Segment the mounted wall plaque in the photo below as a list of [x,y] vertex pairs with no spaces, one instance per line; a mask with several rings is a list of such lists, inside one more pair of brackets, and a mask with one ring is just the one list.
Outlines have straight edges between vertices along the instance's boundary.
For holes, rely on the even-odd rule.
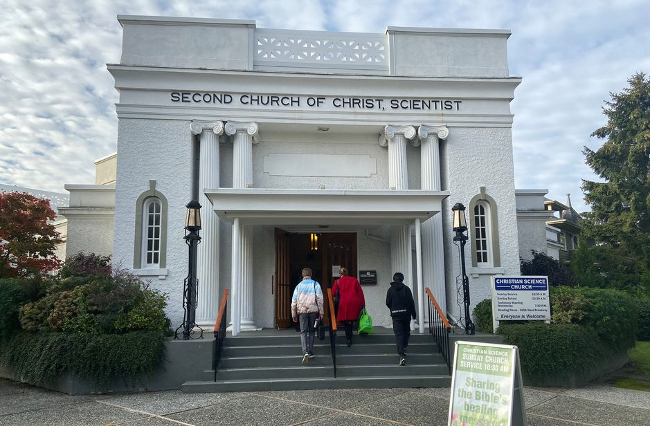
[[367,270],[363,271],[359,271],[359,280],[361,285],[377,285],[377,271],[375,270]]

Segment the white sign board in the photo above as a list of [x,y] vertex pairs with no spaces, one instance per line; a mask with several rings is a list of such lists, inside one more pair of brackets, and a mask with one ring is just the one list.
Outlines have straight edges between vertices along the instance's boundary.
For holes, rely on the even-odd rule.
[[507,426],[517,426],[526,424],[520,367],[517,347],[513,346],[462,341],[456,342],[454,360],[450,402],[448,420],[448,426],[477,426],[484,425]]
[[492,306],[494,325],[495,331],[498,326],[498,321],[507,320],[539,320],[550,321],[551,317],[550,312],[550,301],[549,294],[548,277],[544,276],[501,276],[497,277],[492,277]]

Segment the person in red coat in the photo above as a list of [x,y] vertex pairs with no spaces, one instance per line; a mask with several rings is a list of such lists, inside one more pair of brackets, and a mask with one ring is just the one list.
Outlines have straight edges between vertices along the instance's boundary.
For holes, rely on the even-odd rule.
[[339,299],[338,311],[336,315],[336,319],[344,324],[345,332],[348,346],[352,345],[352,332],[353,322],[358,319],[360,311],[365,305],[365,300],[363,292],[359,282],[356,278],[349,276],[347,269],[342,267],[339,271],[340,278],[335,281],[332,290],[335,298],[338,291]]

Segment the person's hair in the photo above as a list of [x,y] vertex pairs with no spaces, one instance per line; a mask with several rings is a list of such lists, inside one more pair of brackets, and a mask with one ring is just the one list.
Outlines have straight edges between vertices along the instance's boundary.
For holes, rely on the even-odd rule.
[[404,281],[404,275],[400,272],[396,272],[393,276],[393,281],[397,282],[401,282],[400,283]]
[[348,275],[348,271],[345,267],[341,267],[339,270],[339,275],[344,276],[344,275]]
[[302,277],[311,277],[312,275],[312,270],[309,268],[303,268],[302,271]]

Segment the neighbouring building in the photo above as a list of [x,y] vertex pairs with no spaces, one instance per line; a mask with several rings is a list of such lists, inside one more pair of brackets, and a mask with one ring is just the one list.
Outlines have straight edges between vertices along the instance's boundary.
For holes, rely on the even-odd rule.
[[175,326],[181,323],[183,282],[188,273],[188,249],[184,241],[185,205],[195,197],[202,206],[201,243],[198,247],[198,323],[213,325],[223,289],[230,288],[233,331],[290,326],[290,296],[304,266],[313,269],[315,279],[330,288],[340,265],[361,279],[368,308],[376,325],[391,326],[384,296],[394,272],[401,271],[415,294],[420,317],[426,315],[424,287],[430,288],[444,310],[457,318],[461,317],[459,251],[453,240],[451,207],[458,202],[465,204],[469,231],[466,259],[473,305],[490,295],[490,278],[498,274],[519,274],[519,251],[514,181],[510,103],[521,79],[509,75],[507,59],[508,30],[440,29],[390,27],[382,34],[314,32],[256,28],[255,21],[131,16],[118,16],[124,32],[120,63],[107,65],[119,93],[116,174],[98,172],[97,185],[66,185],[70,192],[69,241],[86,236],[74,250],[100,244],[100,252],[110,251],[105,242],[111,239],[114,261],[150,281],[169,296],[168,312]]
[[581,229],[579,224],[580,216],[571,206],[570,197],[567,193],[567,205],[544,197],[549,192],[545,189],[516,189],[517,220],[518,224],[519,254],[521,258],[526,260],[533,259],[532,251],[543,253],[563,263],[570,261],[572,251],[578,248],[578,240]]

